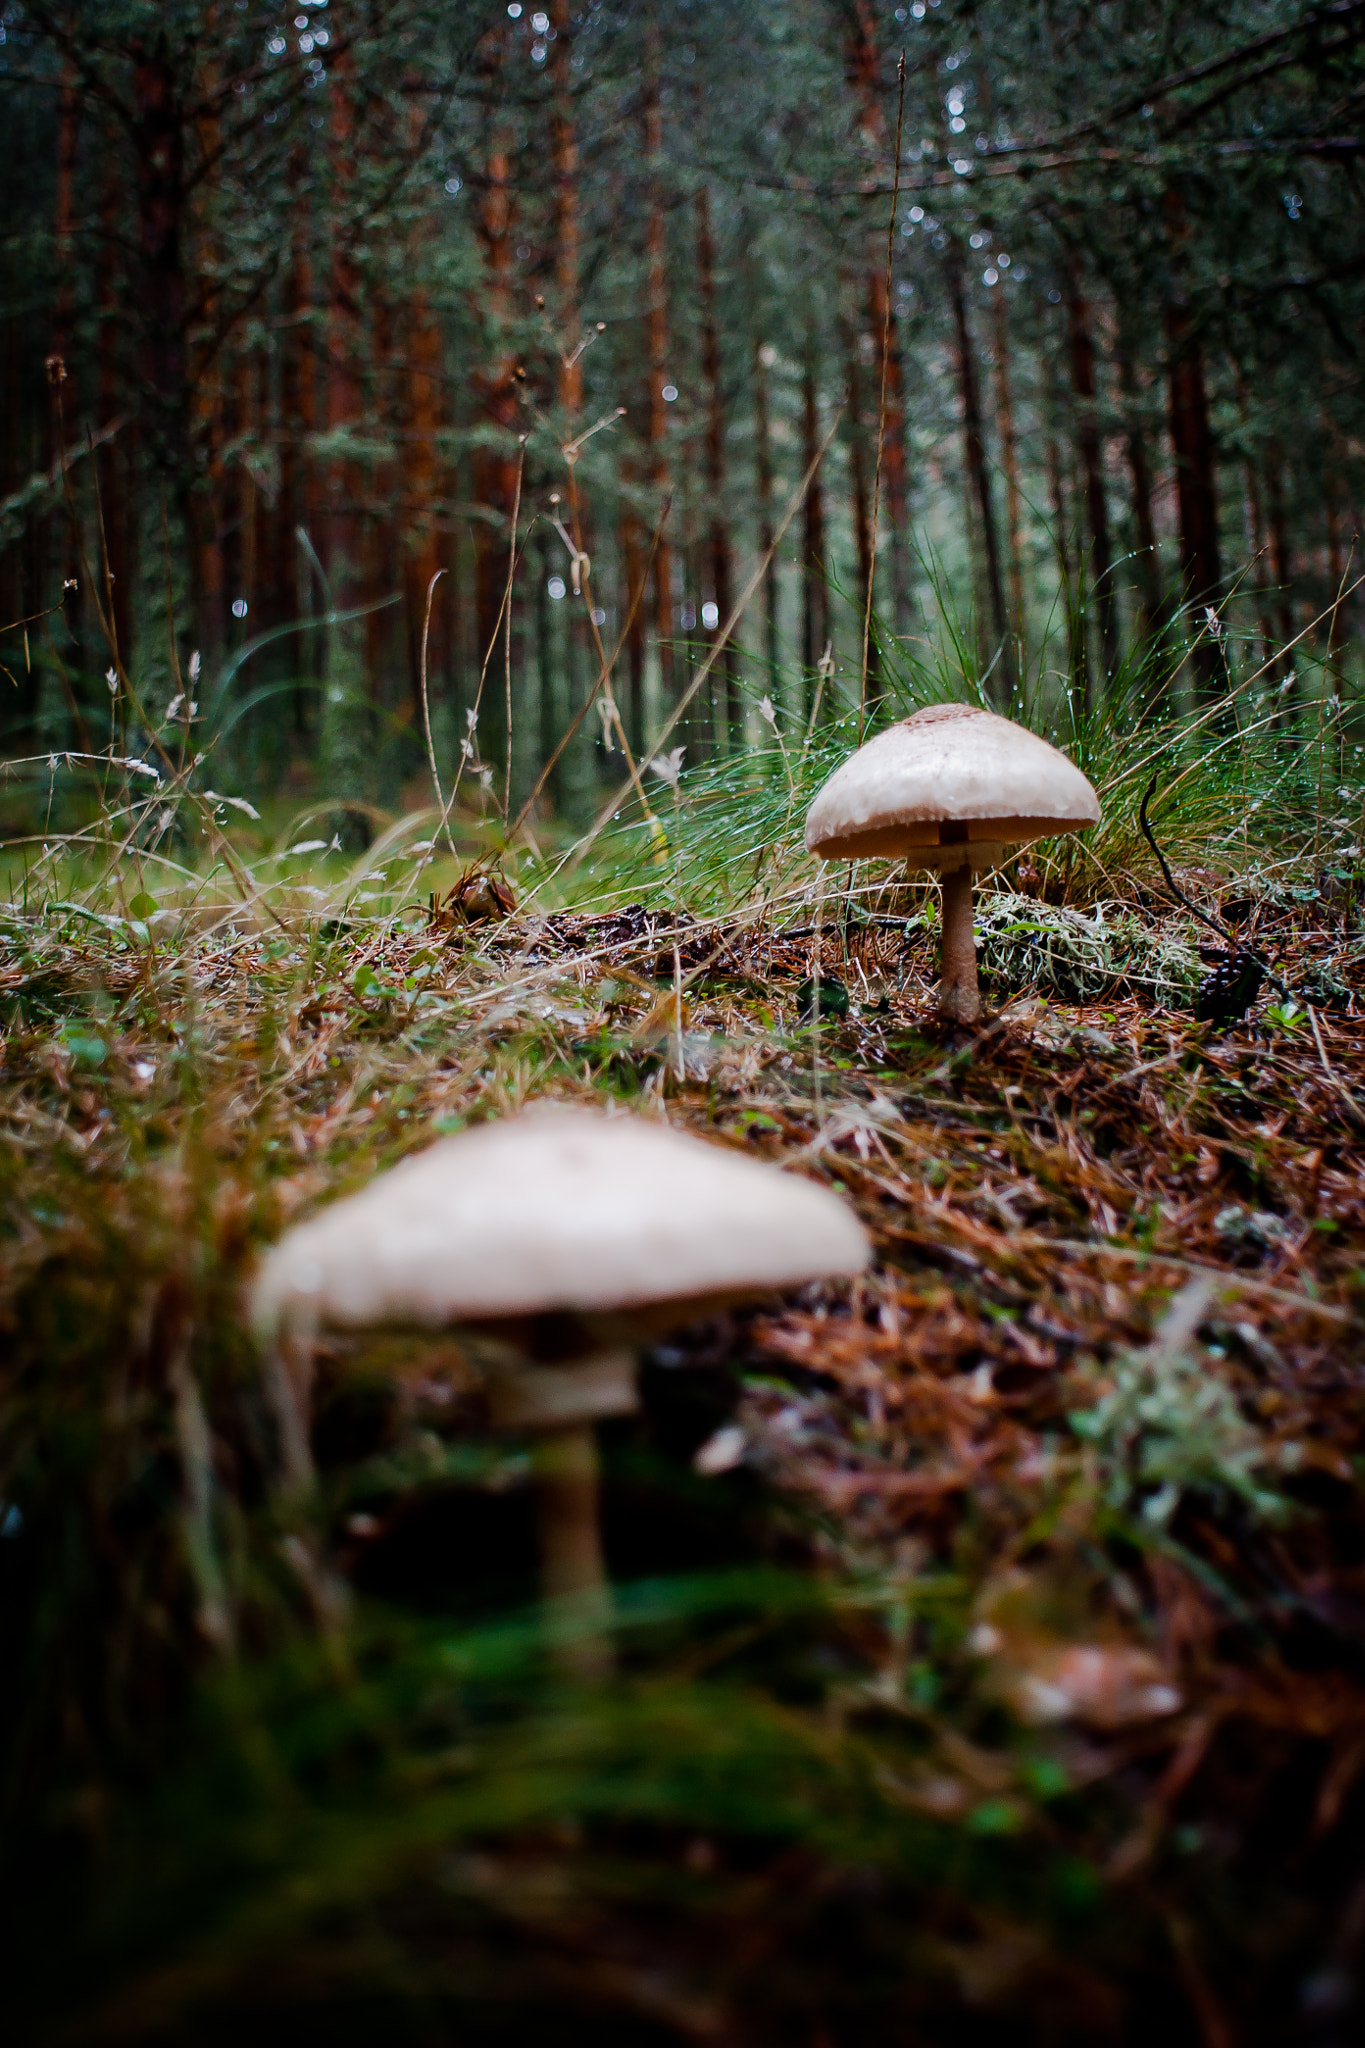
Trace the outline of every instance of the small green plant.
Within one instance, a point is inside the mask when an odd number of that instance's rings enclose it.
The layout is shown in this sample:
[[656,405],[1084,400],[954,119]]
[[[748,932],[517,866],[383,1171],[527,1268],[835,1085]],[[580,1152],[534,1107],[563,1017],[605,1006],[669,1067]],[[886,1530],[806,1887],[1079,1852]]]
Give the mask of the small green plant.
[[1282,1032],[1292,1037],[1302,1031],[1307,1020],[1305,1009],[1291,998],[1268,1005],[1264,1014],[1265,1024],[1271,1031]]
[[[1203,1275],[1189,1282],[1173,1300],[1150,1346],[1121,1354],[1108,1370],[1109,1387],[1092,1409],[1071,1413],[1071,1428],[1097,1452],[1107,1504],[1118,1512],[1138,1512],[1148,1524],[1166,1528],[1185,1496],[1199,1494],[1240,1500],[1258,1519],[1281,1520],[1288,1509],[1284,1497],[1264,1479],[1275,1456],[1262,1433],[1246,1419],[1232,1391],[1196,1338],[1216,1290],[1217,1281]],[[1285,1470],[1293,1461],[1281,1450],[1277,1463]]]

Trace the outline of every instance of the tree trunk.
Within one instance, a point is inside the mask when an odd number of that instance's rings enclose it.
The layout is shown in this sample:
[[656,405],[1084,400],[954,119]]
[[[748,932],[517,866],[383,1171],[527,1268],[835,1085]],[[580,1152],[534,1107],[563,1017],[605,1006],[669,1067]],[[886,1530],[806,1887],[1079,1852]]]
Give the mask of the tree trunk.
[[[193,269],[201,300],[195,324],[199,331],[198,345],[192,352],[189,366],[191,457],[196,481],[189,537],[192,598],[201,658],[211,675],[217,671],[227,645],[229,625],[225,537],[235,522],[235,509],[225,475],[225,449],[230,401],[225,385],[223,300],[217,283],[223,266],[210,182],[199,184],[192,223]],[[216,159],[222,144],[219,92],[221,81],[215,38],[219,9],[213,4],[206,9],[205,60],[200,78],[200,108],[195,125],[201,163]]]
[[[893,618],[898,632],[906,629],[909,586],[907,546],[908,509],[903,370],[895,317],[888,300],[885,253],[880,229],[876,239],[876,253],[868,263],[866,295],[868,318],[876,352],[875,374],[878,403],[885,390],[881,486],[890,526],[890,556]],[[882,102],[881,58],[871,0],[854,0],[848,15],[847,71],[858,102],[858,127],[868,163],[884,169],[895,147]]]
[[487,664],[479,717],[478,742],[481,755],[491,767],[505,767],[512,740],[507,724],[500,616],[507,577],[517,476],[516,436],[520,397],[516,358],[508,343],[511,315],[511,210],[509,136],[502,125],[500,68],[502,30],[496,30],[486,76],[490,128],[479,230],[484,252],[485,308],[490,341],[489,364],[478,381],[489,442],[476,448],[473,463],[476,500],[482,512],[475,529],[475,601],[480,668]]
[[[64,61],[59,99],[55,201],[53,227],[57,290],[51,334],[52,400],[47,413],[46,468],[56,468],[63,458],[63,416],[69,416],[68,395],[78,387],[67,379],[70,373],[74,308],[74,201],[79,133],[79,106],[74,65],[69,57]],[[68,582],[78,579],[77,537],[64,504],[37,522],[39,550],[44,572],[40,580],[44,586],[49,562],[58,570],[63,613],[69,624],[77,625],[93,594],[78,590],[71,601],[66,596]],[[16,411],[12,394],[6,412]],[[48,601],[44,590],[38,601],[40,606]]]
[[1215,601],[1221,575],[1212,441],[1203,376],[1202,353],[1191,329],[1188,306],[1172,302],[1165,308],[1169,350],[1170,426],[1176,469],[1182,564],[1189,596],[1199,602]]
[[[708,512],[707,549],[711,597],[718,610],[718,624],[707,633],[713,645],[728,626],[733,597],[730,531],[725,512],[725,419],[720,345],[716,309],[713,244],[709,192],[703,184],[696,197],[698,284],[701,314],[702,366],[707,396],[707,424],[705,442],[705,474],[709,501]],[[732,739],[741,733],[742,723],[734,642],[727,641],[721,656],[724,690],[723,725]]]
[[[810,679],[828,641],[828,596],[826,579],[823,487],[818,470],[813,476],[805,498],[803,532],[802,666],[810,688],[816,688]],[[808,341],[803,372],[803,474],[815,462],[820,443],[816,346],[813,334]]]
[[975,352],[969,329],[960,245],[950,236],[945,266],[956,340],[956,360],[962,416],[965,465],[978,512],[985,556],[992,627],[1000,658],[994,665],[992,693],[999,703],[1009,703],[1015,671],[1009,646],[1009,625],[1003,589],[996,521],[985,454]]
[[[335,203],[328,308],[326,379],[327,428],[331,435],[347,434],[359,426],[362,412],[360,304],[361,284],[347,215],[354,170],[350,67],[339,62],[335,68],[332,101],[332,172]],[[326,504],[327,564],[335,608],[350,607],[358,592],[362,555],[359,506],[361,480],[355,460],[345,453],[331,460]]]
[[638,753],[646,744],[644,689],[646,592],[644,588],[646,565],[641,524],[628,496],[634,480],[626,468],[620,513],[619,536],[621,571],[621,622],[626,638],[627,689],[626,722],[632,748]]
[[242,534],[241,557],[242,563],[241,596],[249,605],[242,625],[247,638],[260,627],[274,622],[261,615],[260,540],[261,518],[261,492],[251,458],[263,444],[268,420],[264,355],[254,347],[240,357],[242,432],[242,444],[238,459],[238,493]]
[[[1328,573],[1332,609],[1329,615],[1327,654],[1330,663],[1342,635],[1341,605],[1336,602],[1346,583],[1343,554],[1340,511],[1341,499],[1339,474],[1336,466],[1330,422],[1324,418],[1325,440],[1325,458],[1323,470],[1323,500]],[[1334,695],[1340,698],[1340,675],[1333,670],[1332,679]]]
[[[412,712],[412,697],[405,688],[396,702],[390,671],[394,631],[394,615],[382,602],[401,581],[401,569],[394,552],[392,508],[401,487],[401,474],[390,457],[373,458],[366,473],[367,512],[362,525],[362,574],[360,600],[368,609],[362,622],[368,692],[373,711],[374,763],[379,773],[378,797],[385,807],[396,807],[400,797],[399,754],[392,725],[393,713]],[[365,299],[369,314],[367,345],[369,380],[363,403],[363,417],[397,422],[401,419],[400,396],[395,383],[393,358],[394,316],[383,273],[367,281]]]
[[[104,528],[104,562],[95,572],[108,579],[100,595],[124,666],[133,660],[133,598],[137,548],[129,517],[130,480],[135,479],[138,435],[136,423],[130,422],[121,435],[98,452],[100,499]],[[123,384],[119,354],[119,311],[123,280],[121,265],[118,216],[122,191],[117,171],[106,165],[102,202],[103,230],[96,291],[98,312],[97,349],[98,414],[101,425],[108,426],[118,417]],[[216,523],[218,506],[210,499],[207,516]],[[221,613],[221,562],[219,558],[218,604]]]
[[[849,477],[852,497],[852,521],[857,547],[859,574],[856,599],[861,650],[864,611],[874,573],[863,385],[859,355],[859,336],[847,325],[844,332],[849,429],[848,434]],[[864,718],[874,717],[880,696],[877,640],[874,634],[869,638],[867,683]]]
[[[331,112],[332,243],[327,315],[326,410],[328,434],[344,436],[358,427],[362,418],[361,287],[349,218],[355,165],[353,70],[349,58],[338,58],[332,71]],[[370,730],[360,621],[333,621],[327,628],[323,716],[323,793],[352,804],[337,827],[344,844],[354,851],[369,841],[364,806],[370,795],[373,736]],[[364,538],[359,505],[362,483],[358,464],[345,452],[331,456],[326,477],[325,554],[331,608],[340,613],[354,608],[364,583]]]
[[879,403],[884,382],[885,402],[882,430],[881,492],[890,528],[890,557],[893,618],[897,631],[905,631],[908,622],[909,578],[907,536],[909,527],[902,362],[895,314],[889,308],[884,270],[879,268],[869,274],[869,315],[876,351],[877,390]]
[[993,301],[996,386],[996,406],[1005,475],[1011,602],[1014,632],[1022,650],[1027,644],[1027,626],[1022,547],[1023,501],[1013,398],[1006,295],[1003,279]]
[[[1084,619],[1081,611],[1080,570],[1073,542],[1074,525],[1067,502],[1066,487],[1057,430],[1049,418],[1044,441],[1045,464],[1055,536],[1055,546],[1068,638],[1068,665],[1073,687],[1079,687],[1085,697],[1089,692],[1089,678]],[[1049,395],[1055,404],[1055,390]]]
[[[442,422],[442,334],[424,287],[412,291],[407,310],[408,332],[406,371],[407,426],[403,502],[411,539],[406,578],[406,612],[409,634],[409,666],[414,704],[419,713],[421,649],[432,581],[442,566],[437,514],[442,495],[438,440]],[[448,686],[450,590],[439,586],[431,598],[431,626],[428,644],[428,695],[443,697]]]
[[[310,440],[316,428],[317,367],[312,322],[311,219],[301,199],[294,209],[292,248],[285,290],[286,315],[281,343],[278,525],[276,542],[281,603],[286,617],[301,621],[311,610],[312,577],[299,537],[301,527],[317,546],[321,536],[310,532],[310,514],[304,481],[311,468]],[[292,705],[294,732],[301,737],[315,721],[305,678],[316,672],[317,650],[312,634],[290,640],[288,660],[297,679]],[[301,152],[294,157],[296,186],[304,186]]]
[[133,41],[133,145],[135,161],[141,286],[143,411],[149,452],[166,485],[169,502],[187,526],[189,472],[188,395],[186,344],[186,298],[182,242],[185,195],[184,121],[172,72],[168,30],[158,29]]
[[1257,619],[1261,642],[1261,663],[1269,662],[1273,657],[1274,637],[1270,614],[1269,583],[1266,566],[1267,539],[1260,484],[1254,459],[1248,453],[1243,466],[1251,549],[1253,560],[1253,585],[1257,608]]
[[[408,285],[405,305],[398,316],[401,356],[395,374],[395,407],[404,423],[401,439],[402,470],[398,494],[404,548],[402,573],[410,715],[419,732],[422,728],[421,669],[424,632],[431,592],[428,650],[428,704],[435,709],[445,700],[449,685],[449,624],[455,600],[448,575],[432,589],[433,580],[443,566],[437,521],[442,492],[442,468],[438,440],[442,425],[442,332],[432,309],[423,268],[422,244],[429,222],[414,221],[408,244]],[[420,100],[414,99],[409,118],[409,153],[415,160],[422,148],[424,119]]]
[[1091,584],[1099,620],[1101,644],[1106,675],[1112,677],[1118,666],[1118,631],[1103,463],[1103,450],[1098,413],[1094,347],[1090,329],[1087,303],[1078,281],[1073,261],[1068,260],[1065,270],[1071,379],[1076,402],[1078,442],[1084,478],[1090,548]]
[[768,344],[756,339],[753,356],[755,459],[755,483],[758,514],[758,544],[760,559],[768,562],[762,585],[764,636],[763,642],[770,689],[775,686],[780,672],[780,644],[775,561],[768,559],[774,543],[773,480],[769,410],[768,370],[772,352]]
[[554,93],[552,130],[555,189],[554,215],[555,233],[554,261],[559,350],[558,399],[572,430],[581,410],[583,393],[582,357],[578,349],[580,322],[580,253],[579,157],[569,68],[572,33],[570,0],[554,0],[552,19],[556,34],[551,56]]
[[[63,66],[59,99],[54,228],[54,252],[57,286],[51,344],[52,353],[68,365],[70,356],[74,307],[73,206],[79,131],[79,107],[74,66],[68,57]],[[54,445],[51,459],[55,461],[58,451]]]
[[1268,444],[1266,455],[1267,492],[1270,520],[1272,567],[1276,586],[1277,626],[1282,653],[1294,638],[1293,607],[1293,583],[1294,569],[1286,516],[1283,485],[1283,454],[1277,437]]
[[[663,396],[667,378],[666,228],[662,189],[662,125],[657,28],[651,27],[644,106],[644,147],[650,185],[646,241],[646,329],[648,376],[648,415],[647,438],[650,483],[654,486],[657,519],[662,517],[670,482],[667,436],[667,404]],[[664,705],[669,705],[674,689],[673,624],[673,562],[667,526],[660,533],[654,556],[654,624]]]
[[1118,324],[1116,351],[1120,388],[1124,406],[1124,440],[1129,476],[1133,529],[1138,559],[1137,572],[1143,636],[1151,640],[1158,630],[1161,611],[1160,562],[1153,515],[1151,477],[1140,413],[1140,390],[1131,339],[1120,316]]
[[[556,0],[550,12],[556,35],[551,47],[554,99],[552,134],[555,178],[554,218],[555,234],[554,267],[560,354],[558,397],[570,436],[577,430],[583,403],[583,359],[579,349],[582,321],[580,263],[580,164],[570,71],[573,24],[569,0]],[[570,598],[566,624],[574,673],[587,676],[597,670],[596,650],[588,612],[595,598],[587,591],[578,599]],[[592,506],[579,488],[577,464],[569,458],[568,527],[578,547],[591,558],[595,553]],[[622,715],[636,747],[643,724],[641,626],[634,633],[631,700]]]
[[[1221,578],[1215,457],[1205,386],[1202,351],[1183,281],[1185,245],[1189,232],[1180,195],[1168,191],[1166,211],[1172,247],[1172,287],[1164,309],[1168,357],[1170,435],[1175,462],[1184,602],[1200,606],[1217,603]],[[1221,689],[1224,677],[1216,644],[1201,630],[1194,640],[1194,667],[1206,691]]]

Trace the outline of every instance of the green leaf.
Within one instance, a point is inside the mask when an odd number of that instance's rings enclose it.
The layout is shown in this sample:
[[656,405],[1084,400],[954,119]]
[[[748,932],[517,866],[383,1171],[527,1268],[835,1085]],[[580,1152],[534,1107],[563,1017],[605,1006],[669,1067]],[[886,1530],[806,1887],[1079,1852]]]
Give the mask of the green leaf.
[[984,1836],[998,1836],[1016,1833],[1020,1828],[1023,1817],[1018,1807],[1011,1801],[1004,1799],[986,1800],[974,1809],[967,1819],[968,1832]]
[[66,1022],[57,1032],[57,1042],[69,1055],[77,1068],[93,1070],[103,1065],[108,1055],[108,1046],[103,1039],[89,1032],[81,1024]]

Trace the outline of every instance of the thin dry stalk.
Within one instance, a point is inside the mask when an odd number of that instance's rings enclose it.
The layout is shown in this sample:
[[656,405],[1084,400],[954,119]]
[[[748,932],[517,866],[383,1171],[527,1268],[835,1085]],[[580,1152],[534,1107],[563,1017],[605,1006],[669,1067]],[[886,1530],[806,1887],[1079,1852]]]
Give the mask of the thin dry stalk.
[[[498,615],[482,664],[470,717],[470,733],[476,731],[486,677],[499,636],[503,630],[504,614],[509,615],[510,632],[510,603],[518,555],[516,535],[525,459],[525,437],[521,439],[509,551],[508,574]],[[448,832],[447,822],[454,805],[468,754],[462,752],[456,771],[450,796],[442,812],[439,828]],[[509,726],[508,749],[510,758],[511,737]]]
[[439,777],[431,725],[428,686],[428,660],[429,634],[436,583],[448,572],[439,568],[430,579],[427,592],[420,656],[420,685],[425,737],[429,764],[442,827],[451,853],[458,858],[457,850],[447,820],[448,816]]
[[525,440],[523,435],[519,460],[512,518],[507,581],[503,601],[505,688],[505,720],[506,748],[504,796],[502,813],[505,826],[510,807],[510,798],[513,744],[513,721],[511,667],[512,592],[517,558],[516,534],[524,470]]
[[[784,511],[778,530],[741,591],[711,648],[645,754],[652,759],[659,754],[692,703],[735,630],[755,592],[761,587],[776,551],[803,502],[839,427],[844,413],[839,409]],[[630,792],[632,784],[628,778],[599,811],[587,834],[570,851],[556,873],[571,873],[579,866]]]
[[[659,838],[662,834],[648,800],[611,685],[611,673],[621,646],[609,665],[592,602],[589,585],[591,561],[583,549],[575,469],[578,450],[586,435],[564,449],[568,472],[571,517],[573,524],[573,560],[578,573],[574,580],[589,623],[610,708],[610,715],[639,801],[651,828]],[[609,424],[624,411],[622,407],[617,414],[597,423],[599,427]],[[671,495],[660,521],[659,533],[671,503]]]
[[[609,687],[611,675],[632,629],[643,599],[643,592],[652,568],[672,502],[670,495],[665,502],[653,535],[646,565],[645,580],[635,594],[610,660],[602,652],[602,665],[597,680],[567,727],[545,765],[534,787],[507,832],[509,843],[526,821],[565,750],[581,726],[604,687]],[[603,645],[598,637],[599,651]]]

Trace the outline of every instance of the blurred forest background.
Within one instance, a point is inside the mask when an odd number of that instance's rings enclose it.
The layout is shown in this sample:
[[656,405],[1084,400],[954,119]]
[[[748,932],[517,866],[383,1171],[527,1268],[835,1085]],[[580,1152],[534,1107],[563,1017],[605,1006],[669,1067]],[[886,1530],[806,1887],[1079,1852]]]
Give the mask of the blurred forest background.
[[1140,650],[1191,641],[1182,690],[1223,679],[1204,609],[1230,600],[1258,659],[1274,656],[1291,720],[1296,667],[1327,661],[1339,693],[1362,617],[1352,558],[1365,492],[1360,353],[1365,247],[1360,201],[1363,4],[1254,0],[1224,8],[1043,0],[556,1],[490,6],[463,0],[106,0],[0,11],[1,240],[0,740],[11,757],[140,745],[193,716],[223,788],[327,798],[359,838],[427,767],[419,682],[428,594],[431,729],[443,778],[465,761],[484,805],[519,805],[619,644],[615,677],[556,764],[538,815],[587,816],[623,745],[644,750],[701,657],[716,661],[682,728],[690,765],[742,746],[766,694],[793,723],[860,698],[864,594],[876,560],[871,684],[897,637],[953,626],[965,665],[1001,700],[1041,657],[1089,700]]

